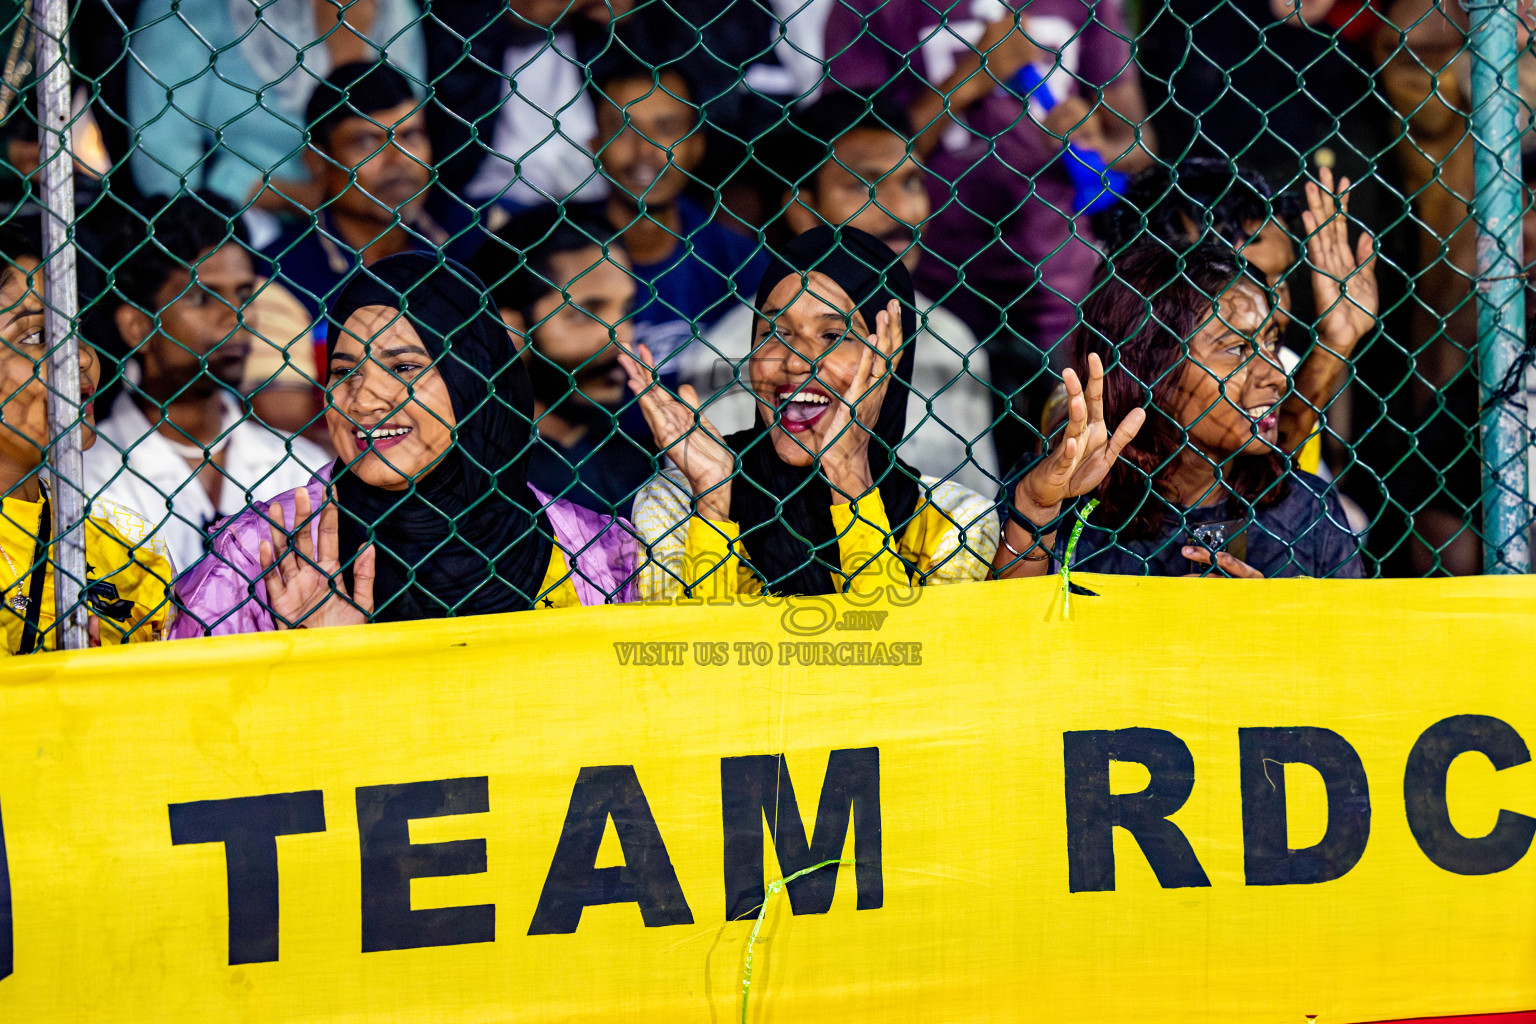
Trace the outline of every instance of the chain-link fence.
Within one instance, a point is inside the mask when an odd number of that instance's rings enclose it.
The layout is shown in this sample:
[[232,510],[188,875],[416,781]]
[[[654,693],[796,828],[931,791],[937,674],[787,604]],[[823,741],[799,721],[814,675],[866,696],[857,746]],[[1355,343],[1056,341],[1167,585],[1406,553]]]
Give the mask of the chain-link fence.
[[1523,221],[1532,221],[1523,165],[1536,72],[1524,6],[1427,0],[497,0],[13,0],[0,6],[0,193],[6,209],[0,458],[4,603],[13,652],[56,645],[55,604],[76,634],[104,641],[620,601],[817,593],[1081,570],[1165,574],[1364,576],[1526,571],[1528,538]]

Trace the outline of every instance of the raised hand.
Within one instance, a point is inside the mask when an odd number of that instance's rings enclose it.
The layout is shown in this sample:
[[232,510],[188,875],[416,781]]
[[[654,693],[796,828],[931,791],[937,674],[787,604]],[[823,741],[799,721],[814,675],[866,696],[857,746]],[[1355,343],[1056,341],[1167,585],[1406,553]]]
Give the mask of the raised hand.
[[676,398],[659,384],[652,352],[642,343],[633,354],[621,348],[618,358],[627,375],[631,391],[637,396],[644,416],[658,448],[676,464],[687,480],[700,512],[707,518],[722,521],[729,520],[731,478],[735,467],[734,456],[718,431],[701,411],[698,395],[691,385],[682,385]]
[[1015,505],[1019,512],[1037,524],[1043,525],[1057,516],[1064,500],[1090,493],[1103,480],[1125,447],[1137,434],[1145,421],[1146,411],[1138,408],[1128,413],[1111,436],[1103,415],[1103,391],[1104,371],[1099,355],[1089,355],[1089,380],[1085,390],[1073,369],[1064,370],[1063,379],[1069,398],[1068,421],[1061,440],[1052,453],[1034,467],[1018,484],[1015,491]]
[[318,558],[315,552],[309,524],[312,509],[307,487],[295,490],[293,536],[291,543],[279,525],[270,522],[271,540],[260,543],[259,557],[265,576],[269,606],[278,629],[364,624],[372,612],[376,553],[372,543],[362,548],[353,564],[354,593],[349,596],[341,575],[338,554],[338,515],[335,503],[326,502],[320,514]]
[[1006,13],[987,24],[975,48],[986,71],[997,83],[1006,85],[1024,66],[1040,58],[1042,51],[1028,36],[1028,19],[1001,5]]
[[1302,216],[1308,234],[1307,253],[1317,305],[1317,333],[1322,344],[1339,356],[1349,358],[1360,339],[1376,326],[1380,302],[1375,267],[1375,243],[1369,232],[1363,232],[1352,250],[1348,240],[1349,178],[1341,178],[1336,189],[1330,168],[1320,169],[1320,184],[1306,184],[1307,209]]
[[1109,154],[1109,141],[1105,133],[1099,112],[1082,98],[1074,96],[1061,101],[1047,113],[1042,124],[1053,135],[1051,142],[1055,144],[1060,139],[1081,149],[1091,150],[1104,157]]
[[867,453],[871,437],[868,427],[877,420],[887,387],[895,355],[903,343],[899,302],[893,298],[884,310],[876,315],[875,332],[867,338],[851,383],[832,410],[825,436],[830,441],[819,454],[820,468],[833,489],[832,504],[843,504],[868,492],[874,486]]

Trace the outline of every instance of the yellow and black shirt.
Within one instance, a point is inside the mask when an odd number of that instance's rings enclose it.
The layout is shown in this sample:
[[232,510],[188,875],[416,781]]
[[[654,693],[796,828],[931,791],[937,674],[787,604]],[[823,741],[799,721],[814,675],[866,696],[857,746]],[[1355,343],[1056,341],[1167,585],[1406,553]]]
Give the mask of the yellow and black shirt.
[[[834,577],[834,587],[864,593],[891,586],[951,584],[987,579],[1000,536],[993,504],[960,484],[923,477],[925,497],[911,522],[899,536],[894,536],[879,491],[829,509],[839,541],[841,578]],[[745,563],[738,523],[711,520],[692,514],[692,496],[683,474],[670,468],[654,478],[636,497],[634,520],[649,554],[640,574],[641,601],[666,601],[707,580],[708,597],[730,598],[762,594],[762,580]],[[909,575],[907,565],[916,566],[917,574]]]
[[[84,526],[86,548],[88,613],[99,621],[101,644],[110,645],[164,639],[173,611],[167,594],[175,573],[163,546],[149,539],[150,526],[136,513],[111,501],[99,500],[92,505]],[[0,615],[6,638],[4,653],[15,654],[56,648],[53,567],[48,563],[33,572],[48,534],[42,518],[47,504],[6,497],[0,510]]]

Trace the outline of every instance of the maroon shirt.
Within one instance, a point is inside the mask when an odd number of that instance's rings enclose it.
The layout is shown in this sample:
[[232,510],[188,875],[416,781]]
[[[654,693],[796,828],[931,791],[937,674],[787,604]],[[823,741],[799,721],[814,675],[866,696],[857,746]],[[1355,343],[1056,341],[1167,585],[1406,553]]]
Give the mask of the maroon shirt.
[[[1082,238],[1089,233],[1086,218],[1073,218],[1073,187],[1061,165],[1060,146],[1026,111],[1020,98],[1000,87],[963,114],[963,123],[950,127],[928,162],[935,217],[924,230],[925,259],[918,275],[920,290],[944,297],[945,305],[974,323],[988,323],[986,298],[999,305],[1015,304],[1014,324],[1039,346],[1048,347],[1071,331],[1097,264],[1097,253]],[[867,94],[881,91],[904,106],[942,84],[988,23],[1004,15],[1003,0],[841,0],[829,16],[825,36],[831,79],[840,87]],[[1056,101],[1075,95],[1095,103],[1098,89],[1136,74],[1120,0],[1007,0],[1010,7],[1022,9],[1028,34],[1048,54],[1037,66]],[[967,287],[951,293],[962,271]],[[1038,102],[1030,103],[1035,117],[1045,116]]]

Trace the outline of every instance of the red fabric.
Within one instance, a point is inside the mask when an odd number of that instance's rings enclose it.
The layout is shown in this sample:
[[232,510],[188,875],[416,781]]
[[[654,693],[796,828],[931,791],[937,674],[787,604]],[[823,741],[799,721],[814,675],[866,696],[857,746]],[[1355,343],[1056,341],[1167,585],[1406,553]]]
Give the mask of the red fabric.
[[1340,38],[1346,42],[1363,47],[1368,45],[1380,27],[1386,26],[1387,22],[1379,14],[1378,5],[1370,0],[1339,0],[1324,19],[1324,25],[1339,32]]
[[1371,1024],[1536,1024],[1536,1010],[1507,1013],[1458,1016],[1448,1016],[1429,1018],[1418,1018],[1388,1022],[1371,1022]]

